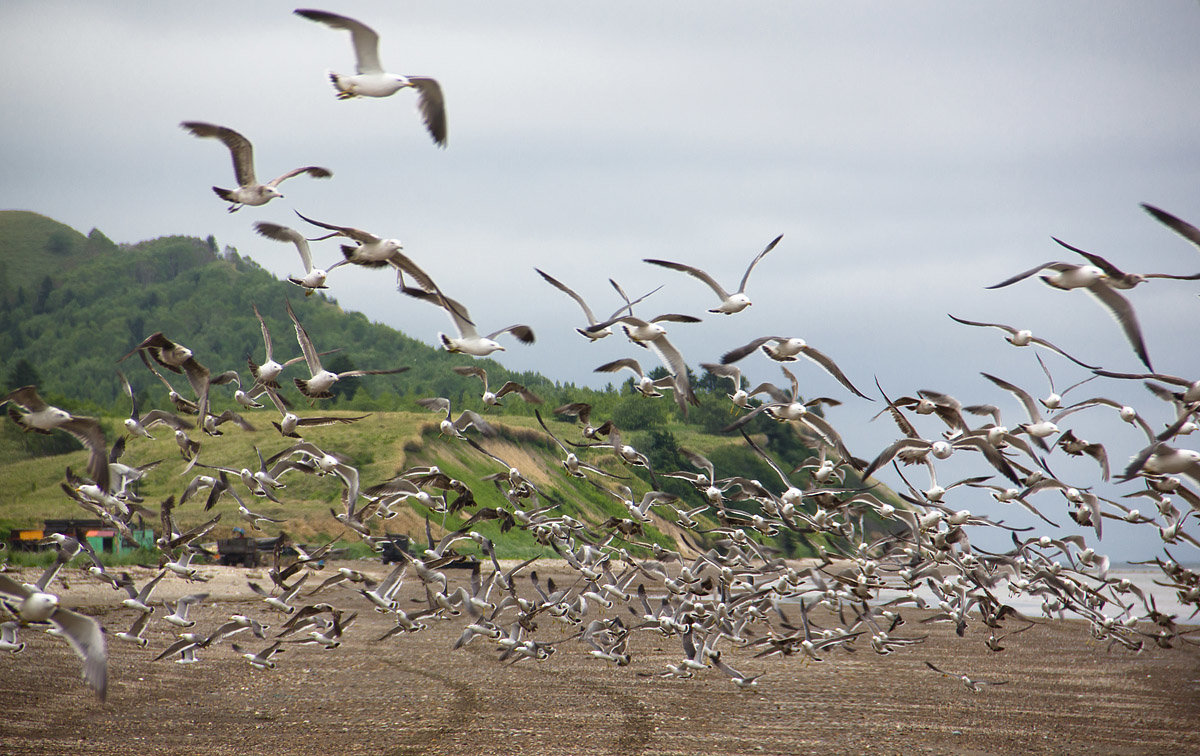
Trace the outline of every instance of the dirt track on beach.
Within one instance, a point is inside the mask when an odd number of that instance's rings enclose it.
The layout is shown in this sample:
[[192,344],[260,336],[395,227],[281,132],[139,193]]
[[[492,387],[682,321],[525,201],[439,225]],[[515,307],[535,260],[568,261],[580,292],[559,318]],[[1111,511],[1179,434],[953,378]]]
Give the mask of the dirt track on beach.
[[[394,623],[352,592],[331,589],[320,597],[360,613],[337,650],[292,644],[271,671],[255,671],[225,643],[200,651],[201,663],[186,665],[150,660],[176,637],[173,626],[152,621],[145,650],[110,638],[110,689],[103,704],[80,682],[78,660],[64,645],[31,629],[21,630],[26,650],[0,656],[0,753],[41,754],[437,754],[741,754],[752,753],[1011,754],[1040,753],[1169,754],[1200,753],[1200,647],[1111,652],[1076,622],[1046,623],[1010,639],[1002,652],[989,652],[977,626],[960,639],[945,624],[920,624],[914,611],[896,634],[931,635],[923,644],[882,657],[861,642],[856,653],[833,652],[821,664],[795,657],[754,659],[734,648],[724,652],[734,667],[763,675],[756,690],[740,690],[716,669],[686,680],[658,677],[665,664],[682,658],[678,639],[636,632],[630,645],[634,663],[623,669],[589,657],[575,642],[566,642],[545,662],[500,663],[494,646],[481,637],[460,651],[451,651],[463,621],[431,621],[428,630],[375,642]],[[192,612],[205,633],[234,613],[270,616],[244,585],[247,577],[263,574],[236,568],[204,568],[213,597]],[[116,606],[117,594],[71,575],[65,599],[98,616],[111,632],[127,627],[134,613]],[[976,693],[925,668],[925,661],[982,679],[1009,681]],[[160,600],[201,589],[178,582],[164,584]],[[537,635],[549,641],[568,633],[547,625]],[[243,634],[237,641],[256,650],[266,643]],[[401,592],[415,599],[418,586],[408,580]]]

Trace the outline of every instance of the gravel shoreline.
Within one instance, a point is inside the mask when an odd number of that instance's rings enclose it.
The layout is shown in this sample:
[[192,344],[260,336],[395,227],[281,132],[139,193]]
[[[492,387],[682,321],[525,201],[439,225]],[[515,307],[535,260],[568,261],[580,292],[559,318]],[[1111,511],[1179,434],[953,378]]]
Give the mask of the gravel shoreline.
[[[29,629],[21,631],[28,648],[18,654],[0,654],[0,752],[30,754],[436,754],[631,754],[855,753],[938,754],[1096,753],[1125,754],[1200,753],[1200,649],[1193,645],[1131,653],[1092,639],[1081,622],[1048,622],[1009,639],[1002,653],[985,648],[986,628],[972,625],[961,639],[944,623],[921,623],[922,612],[905,611],[906,623],[896,634],[930,636],[921,644],[882,657],[860,643],[855,653],[833,652],[819,663],[793,656],[757,659],[737,648],[727,650],[731,665],[764,675],[756,689],[742,690],[716,669],[687,680],[659,677],[665,666],[682,658],[678,639],[640,631],[631,636],[632,665],[622,668],[591,658],[575,643],[565,643],[545,662],[500,663],[495,646],[482,639],[452,652],[464,622],[431,621],[427,630],[376,641],[394,623],[355,593],[334,588],[320,597],[360,614],[336,650],[289,644],[274,670],[254,670],[225,643],[201,651],[197,665],[150,661],[175,638],[176,629],[158,620],[149,625],[145,650],[110,638],[110,690],[103,704],[80,682],[78,660],[62,643]],[[203,585],[164,580],[156,600],[204,590],[212,595],[192,613],[206,632],[233,613],[246,613],[281,624],[246,587],[246,580],[269,581],[261,570],[202,566]],[[64,602],[98,616],[111,632],[125,628],[135,615],[115,605],[122,595],[78,573],[68,574]],[[977,693],[926,668],[925,662],[987,680],[1008,680]],[[424,600],[417,581],[405,581],[402,601]],[[567,636],[569,630],[544,626],[545,641]],[[562,569],[549,560],[536,566],[546,576]],[[266,642],[244,635],[239,642],[256,650]],[[380,563],[354,565],[382,576]]]

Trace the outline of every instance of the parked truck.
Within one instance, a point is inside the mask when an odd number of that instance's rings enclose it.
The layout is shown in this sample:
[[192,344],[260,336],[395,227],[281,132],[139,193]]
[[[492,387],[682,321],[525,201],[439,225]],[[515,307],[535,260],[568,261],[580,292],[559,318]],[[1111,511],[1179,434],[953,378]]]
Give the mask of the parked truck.
[[[272,554],[278,545],[285,542],[286,536],[282,535],[274,537],[256,538],[250,538],[243,534],[229,539],[221,539],[217,541],[219,564],[230,566],[240,565],[246,567],[256,567],[264,560],[270,559]],[[296,551],[285,545],[282,553],[286,555],[296,555]]]

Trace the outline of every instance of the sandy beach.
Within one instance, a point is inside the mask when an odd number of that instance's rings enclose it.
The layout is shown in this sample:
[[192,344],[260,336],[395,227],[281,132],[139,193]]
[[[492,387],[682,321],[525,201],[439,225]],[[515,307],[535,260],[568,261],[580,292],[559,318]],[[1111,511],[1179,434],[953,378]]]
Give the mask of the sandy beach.
[[[200,664],[150,661],[175,639],[176,629],[158,619],[150,623],[144,650],[110,637],[130,623],[135,613],[118,605],[122,595],[73,572],[63,600],[99,617],[110,633],[109,693],[103,704],[79,679],[79,661],[64,644],[30,629],[22,630],[25,651],[0,656],[0,752],[28,754],[586,754],[894,753],[899,754],[1137,754],[1200,753],[1200,648],[1190,645],[1132,653],[1091,638],[1080,622],[1048,622],[1006,640],[1000,653],[985,648],[987,629],[975,624],[960,639],[946,623],[920,623],[923,612],[908,611],[897,635],[930,636],[922,643],[882,657],[860,642],[855,652],[833,651],[820,663],[794,656],[757,659],[740,648],[724,651],[731,665],[763,675],[756,689],[741,690],[714,668],[683,680],[658,675],[682,657],[679,640],[646,631],[631,636],[632,665],[623,668],[589,657],[578,643],[565,641],[546,662],[500,663],[496,646],[483,638],[452,652],[464,621],[431,621],[427,630],[376,641],[394,622],[353,592],[334,587],[317,597],[359,613],[337,650],[289,643],[274,670],[255,670],[224,642],[199,652]],[[234,612],[252,615],[277,626],[283,623],[245,586],[248,579],[269,582],[261,571],[204,566],[204,585],[164,580],[158,601],[201,590],[213,595],[192,612],[199,632],[209,632]],[[939,676],[924,665],[927,660],[948,671],[1004,683],[972,692],[959,680]],[[572,631],[550,623],[538,630],[539,640],[561,639]],[[268,643],[243,633],[236,641],[256,651]],[[418,599],[419,582],[405,581],[403,601]],[[553,564],[538,564],[543,577],[557,571]],[[382,576],[383,566],[356,564]],[[135,572],[138,582],[153,573]]]

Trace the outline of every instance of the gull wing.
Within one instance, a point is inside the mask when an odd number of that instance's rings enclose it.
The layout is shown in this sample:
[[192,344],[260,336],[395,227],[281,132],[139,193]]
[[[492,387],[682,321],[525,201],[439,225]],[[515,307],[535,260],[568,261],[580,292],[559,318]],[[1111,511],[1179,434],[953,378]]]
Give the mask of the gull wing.
[[434,79],[426,77],[409,77],[409,82],[418,92],[418,107],[427,130],[439,147],[445,147],[448,139],[448,127],[443,93],[438,82]]
[[663,335],[656,338],[648,343],[649,348],[656,354],[673,375],[674,391],[676,401],[685,416],[687,413],[687,404],[700,405],[698,400],[691,389],[687,375],[688,368],[682,355],[676,347]]
[[[266,355],[266,361],[270,362],[273,361],[273,347],[271,337],[268,328],[255,303],[252,303],[253,310],[259,322],[265,345]],[[261,224],[260,222],[259,226],[270,225],[274,224]],[[307,244],[305,241],[305,246],[307,249]],[[291,231],[289,228],[284,230]],[[309,261],[306,260],[306,266]],[[281,229],[284,227],[276,227]]]
[[14,390],[0,400],[0,404],[11,402],[16,404],[24,408],[30,412],[38,412],[47,409],[50,405],[43,400],[37,392],[36,386],[31,385],[19,388]]
[[131,386],[127,378],[122,371],[117,370],[118,375],[122,384],[124,390],[130,399],[132,408],[130,417],[136,422],[139,418],[138,405]]
[[657,259],[645,259],[642,261],[652,264],[686,273],[700,280],[710,287],[722,300],[728,299],[730,295],[721,285],[706,272],[698,268],[680,263]]
[[340,235],[358,242],[361,244],[367,244],[381,241],[381,237],[363,230],[351,227],[343,227],[314,220],[305,216],[297,211],[295,211],[300,218],[314,225],[336,232],[334,235]]
[[249,140],[239,133],[230,128],[202,122],[186,121],[181,123],[182,127],[194,136],[203,138],[207,137],[219,139],[230,150],[236,179],[239,186],[253,186],[257,184],[253,161],[253,147]]
[[1143,203],[1142,207],[1159,221],[1194,244],[1200,247],[1200,229],[1185,221],[1156,207]]
[[328,178],[333,175],[331,171],[326,168],[319,166],[304,166],[306,167],[297,168],[287,172],[266,183],[265,186],[272,187],[276,187],[285,180],[301,174],[307,174],[315,178]]
[[89,474],[97,485],[107,493],[110,489],[110,473],[104,432],[99,422],[96,418],[72,416],[71,420],[57,427],[69,433],[81,442],[89,451],[88,470]]
[[999,378],[990,374],[981,372],[981,375],[999,387],[1011,393],[1019,399],[1026,409],[1032,423],[1042,422],[1042,417],[1034,400],[1030,394],[1023,389],[1005,380]]
[[1154,370],[1149,358],[1137,319],[1131,303],[1114,289],[1106,284],[1098,282],[1087,288],[1088,292],[1106,308],[1122,328],[1127,339],[1138,357],[1149,370]]
[[727,365],[739,361],[766,343],[772,341],[783,341],[783,337],[768,336],[759,338],[743,346],[730,351],[723,355],[720,361],[722,364]]
[[631,370],[634,374],[640,378],[644,376],[644,372],[637,360],[630,358],[622,358],[604,364],[594,369],[594,372],[606,372],[608,373],[617,372],[624,368]]
[[1120,279],[1126,277],[1126,273],[1118,268],[1106,259],[1093,253],[1087,252],[1077,247],[1071,245],[1057,238],[1052,236],[1051,239],[1061,246],[1074,252],[1085,258],[1092,264],[1101,269],[1105,274],[1114,279]]
[[535,268],[535,271],[545,280],[553,286],[569,296],[581,307],[588,321],[589,325],[594,325],[598,322],[593,312],[580,295],[556,279],[539,269]]
[[527,402],[535,404],[541,404],[543,400],[524,386],[513,381],[508,381],[495,393],[498,399],[510,393],[516,393]]
[[1012,276],[996,284],[984,288],[989,289],[997,289],[1011,285],[1027,278],[1045,269],[1052,269],[1060,272],[1065,267],[1069,268],[1078,267],[1069,264],[1052,261],[1037,266]]
[[535,340],[534,333],[529,326],[521,324],[515,324],[488,334],[487,338],[494,339],[498,336],[505,333],[510,333],[523,344],[532,344]]
[[828,357],[821,352],[810,346],[801,347],[801,353],[823,368],[843,385],[853,393],[872,402],[873,400],[854,387],[836,364]]
[[759,261],[777,245],[782,238],[782,233],[767,245],[765,249],[758,254],[751,262],[747,268],[740,282],[738,292],[743,294],[747,283],[748,279],[752,271]]
[[[478,333],[473,324],[469,319],[469,313],[460,303],[436,292],[422,290],[405,286],[401,288],[401,292],[413,297],[432,303],[446,310],[461,338],[478,338]],[[509,329],[503,329],[492,336],[497,335]]]
[[293,321],[298,341],[304,355],[306,363],[312,376],[323,370],[317,353],[306,330],[296,317],[289,301],[285,299],[286,308],[289,316]]
[[105,699],[107,688],[107,651],[103,632],[97,621],[68,609],[59,607],[51,614],[50,621],[61,630],[67,642],[84,663],[82,675],[87,684],[96,691],[101,700]]
[[324,11],[312,9],[298,9],[293,12],[310,20],[322,23],[333,28],[346,30],[350,32],[356,56],[356,69],[358,74],[371,73],[384,73],[378,54],[378,34],[371,28],[352,18]]

